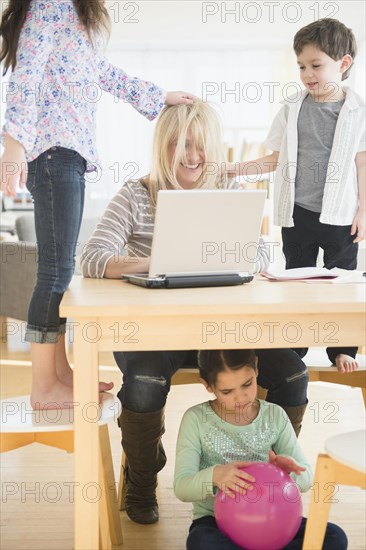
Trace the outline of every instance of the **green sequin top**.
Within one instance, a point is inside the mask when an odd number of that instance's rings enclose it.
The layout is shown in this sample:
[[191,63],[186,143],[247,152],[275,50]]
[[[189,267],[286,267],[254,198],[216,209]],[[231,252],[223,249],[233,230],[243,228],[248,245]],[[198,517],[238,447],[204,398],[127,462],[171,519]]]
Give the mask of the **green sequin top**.
[[228,463],[234,461],[268,462],[268,456],[269,450],[273,450],[276,454],[286,455],[291,457],[306,470],[299,475],[291,474],[302,492],[308,491],[312,484],[312,472],[300,447],[290,422],[284,410],[277,405],[260,400],[260,407],[258,415],[252,423],[244,426],[238,426],[227,422],[218,416],[211,407],[210,402],[205,402],[188,409],[182,419],[177,442],[174,482],[174,490],[176,495],[180,500],[193,502],[193,520],[204,516],[213,515],[214,499],[216,489],[213,484],[213,471],[215,465]]

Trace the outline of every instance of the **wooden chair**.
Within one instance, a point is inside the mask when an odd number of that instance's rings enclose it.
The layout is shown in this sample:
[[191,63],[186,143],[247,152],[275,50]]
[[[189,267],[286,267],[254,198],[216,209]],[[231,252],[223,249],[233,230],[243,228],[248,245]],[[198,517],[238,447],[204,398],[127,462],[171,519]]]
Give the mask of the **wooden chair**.
[[366,488],[366,451],[365,446],[366,430],[360,430],[335,436],[326,440],[325,445],[326,454],[318,454],[313,488],[303,544],[303,550],[318,550],[322,547],[331,504],[334,491],[338,484]]
[[[360,388],[362,392],[365,408],[366,406],[366,356],[362,354],[357,354],[357,359],[359,366],[357,370],[351,373],[341,373],[333,366],[330,363],[323,348],[310,348],[304,360],[308,368],[309,382],[313,382],[320,381]],[[262,388],[258,387],[258,397],[265,400],[266,394],[266,390]]]
[[[72,414],[72,409],[60,410],[31,411],[29,395],[19,397],[9,398],[1,401],[1,452],[7,452],[35,442],[64,450],[73,453],[74,445]],[[100,509],[100,520],[99,531],[101,550],[110,549],[112,544],[118,546],[123,543],[122,529],[118,510],[110,442],[107,423],[118,418],[121,408],[119,399],[109,393],[104,393],[102,402],[99,423],[100,454],[99,458],[101,498],[99,503]]]
[[335,367],[330,365],[330,363],[323,348],[310,348],[304,360],[308,367],[309,377],[309,381],[321,381],[361,388],[362,393],[365,406],[366,406],[366,356],[362,354],[357,354],[357,359],[359,366],[357,370],[351,373],[339,373]]

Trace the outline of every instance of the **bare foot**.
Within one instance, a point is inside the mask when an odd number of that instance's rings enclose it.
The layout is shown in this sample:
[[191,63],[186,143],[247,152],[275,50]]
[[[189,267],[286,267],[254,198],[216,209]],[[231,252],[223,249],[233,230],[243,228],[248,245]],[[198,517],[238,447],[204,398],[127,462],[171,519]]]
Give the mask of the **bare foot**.
[[73,407],[73,392],[72,388],[57,380],[51,386],[46,389],[36,388],[32,388],[30,399],[31,405],[34,410],[53,409],[67,409]]
[[[73,388],[73,371],[69,363],[66,352],[65,345],[65,333],[60,338],[56,345],[53,349],[54,353],[55,366],[57,379],[64,385],[70,387],[68,388]],[[112,382],[108,383],[103,382],[99,382],[99,392],[108,391],[112,389],[114,385]]]
[[335,360],[335,365],[337,368],[338,372],[347,373],[355,371],[358,367],[358,364],[356,360],[352,357],[346,354],[338,354]]
[[103,392],[111,390],[114,386],[114,383],[112,382],[107,383],[105,382],[99,382],[99,392]]
[[60,381],[63,384],[70,387],[71,389],[73,386],[73,371],[68,363],[65,363],[61,364],[56,361],[56,371],[57,377]]
[[[33,410],[41,410],[66,409],[73,408],[74,404],[73,393],[73,388],[58,381],[56,381],[51,388],[46,391],[32,389],[30,401]],[[99,396],[98,403],[102,404],[102,392],[112,389],[114,383],[99,382]]]
[[[72,388],[73,386],[73,371],[68,364],[63,363],[62,365],[56,363],[56,370],[57,376],[61,383]],[[103,392],[111,390],[114,386],[113,382],[105,383],[107,382],[99,382],[99,392]]]

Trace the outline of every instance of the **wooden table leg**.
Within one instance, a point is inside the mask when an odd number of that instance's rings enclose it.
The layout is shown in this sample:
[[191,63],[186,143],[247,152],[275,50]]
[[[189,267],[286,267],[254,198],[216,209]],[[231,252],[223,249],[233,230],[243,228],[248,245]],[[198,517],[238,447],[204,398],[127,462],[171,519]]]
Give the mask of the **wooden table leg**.
[[110,536],[113,545],[117,546],[123,544],[123,539],[121,521],[119,512],[112,458],[108,427],[107,424],[100,426],[99,438],[100,436],[100,454],[101,466],[100,464],[103,490],[103,500],[106,504],[108,520],[108,529]]
[[99,501],[101,494],[101,488],[99,482],[99,428],[98,424],[99,416],[98,377],[98,349],[93,325],[97,325],[96,320],[86,319],[74,319],[74,396],[75,458],[75,496],[74,511],[75,525],[74,546],[75,550],[98,550],[99,544]]

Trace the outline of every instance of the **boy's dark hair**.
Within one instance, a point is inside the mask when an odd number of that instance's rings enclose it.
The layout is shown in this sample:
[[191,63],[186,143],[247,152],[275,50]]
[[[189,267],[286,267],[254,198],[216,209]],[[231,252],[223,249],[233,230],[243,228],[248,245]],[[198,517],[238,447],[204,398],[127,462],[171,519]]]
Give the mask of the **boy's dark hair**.
[[213,387],[216,382],[218,373],[230,370],[235,371],[247,366],[256,369],[256,356],[254,350],[243,350],[202,350],[198,352],[198,365],[201,378],[206,381],[209,386]]
[[[322,51],[334,60],[338,61],[345,55],[349,54],[354,61],[357,51],[357,47],[355,38],[353,32],[338,20],[329,18],[322,18],[300,29],[296,34],[294,38],[293,47],[297,57],[307,44],[313,44]],[[342,80],[348,79],[352,65],[342,74]]]

